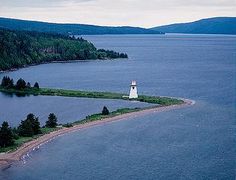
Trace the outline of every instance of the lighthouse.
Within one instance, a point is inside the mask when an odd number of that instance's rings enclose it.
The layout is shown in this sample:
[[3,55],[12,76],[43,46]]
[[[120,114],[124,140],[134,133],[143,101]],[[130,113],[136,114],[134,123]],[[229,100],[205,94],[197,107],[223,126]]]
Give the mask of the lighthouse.
[[130,90],[129,99],[134,99],[138,98],[137,85],[136,81],[132,81],[130,86]]

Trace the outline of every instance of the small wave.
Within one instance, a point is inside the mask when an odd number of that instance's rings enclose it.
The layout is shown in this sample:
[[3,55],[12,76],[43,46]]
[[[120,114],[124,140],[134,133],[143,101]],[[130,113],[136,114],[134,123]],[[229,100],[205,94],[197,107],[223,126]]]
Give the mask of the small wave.
[[34,147],[30,150],[20,158],[20,162],[21,160],[23,164],[27,164],[26,163],[31,157],[31,153],[40,149],[40,147],[49,142],[53,140],[54,139],[56,138],[54,137],[44,142],[39,144],[39,145]]

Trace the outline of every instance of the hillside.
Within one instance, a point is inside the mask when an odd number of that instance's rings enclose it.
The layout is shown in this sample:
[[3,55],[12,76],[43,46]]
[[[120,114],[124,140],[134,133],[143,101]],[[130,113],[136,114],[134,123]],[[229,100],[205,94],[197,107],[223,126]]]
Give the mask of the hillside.
[[174,24],[162,26],[151,28],[151,30],[154,30],[163,32],[168,33],[180,33],[199,34],[236,34],[236,17],[218,17],[214,18],[204,19],[197,21],[188,23],[184,23]]
[[148,29],[136,27],[132,27],[126,26],[119,27],[99,26],[92,25],[76,24],[65,24],[51,23],[34,21],[20,20],[16,19],[2,18],[0,16],[0,27],[5,28],[7,28],[11,30],[20,30],[31,31],[46,32],[50,32],[62,34],[84,35],[92,35],[113,34],[160,34],[160,32],[155,31]]
[[0,29],[0,71],[7,70],[14,68],[18,68],[33,64],[38,64],[46,62],[57,61],[75,60],[96,59],[106,59],[123,58],[127,58],[127,55],[123,53],[119,53],[112,51],[100,49],[101,50],[97,50],[93,44],[81,38],[75,39],[77,38],[62,35],[36,32],[16,31],[8,30],[4,29]]

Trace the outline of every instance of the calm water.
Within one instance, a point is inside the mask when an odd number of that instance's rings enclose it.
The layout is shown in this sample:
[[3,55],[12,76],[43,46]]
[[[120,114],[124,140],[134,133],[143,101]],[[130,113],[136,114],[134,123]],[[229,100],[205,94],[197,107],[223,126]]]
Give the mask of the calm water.
[[58,123],[66,124],[66,123],[84,119],[88,115],[99,113],[102,111],[103,106],[105,106],[111,111],[121,108],[128,107],[126,108],[146,107],[151,105],[147,103],[136,102],[132,101],[116,100],[100,99],[78,98],[61,97],[43,96],[29,96],[27,97],[7,96],[1,93],[0,96],[1,103],[0,108],[1,106],[0,113],[0,121],[1,125],[4,120],[8,120],[11,126],[15,127],[19,125],[20,122],[26,118],[27,114],[31,113],[35,114],[39,118],[41,125],[44,125],[48,117],[49,113],[53,112],[57,115]]
[[[0,76],[7,75],[16,78],[21,77],[31,82],[38,81],[41,86],[74,89],[127,92],[128,85],[132,79],[137,80],[139,92],[144,94],[155,95],[177,96],[189,98],[196,100],[196,105],[192,107],[173,111],[133,118],[123,121],[108,124],[72,133],[58,138],[43,146],[38,150],[31,153],[25,164],[21,162],[0,174],[3,179],[111,179],[235,179],[236,165],[236,124],[235,120],[236,114],[235,104],[236,100],[235,90],[236,64],[236,36],[178,35],[153,36],[149,35],[140,35],[138,36],[86,36],[85,38],[93,42],[98,47],[112,49],[128,53],[129,60],[83,62],[63,64],[48,64],[23,69],[13,72],[1,74]],[[0,96],[0,107],[4,106],[3,101],[6,97]],[[56,103],[54,108],[57,109],[61,104]],[[21,100],[14,98],[18,102],[20,107]]]

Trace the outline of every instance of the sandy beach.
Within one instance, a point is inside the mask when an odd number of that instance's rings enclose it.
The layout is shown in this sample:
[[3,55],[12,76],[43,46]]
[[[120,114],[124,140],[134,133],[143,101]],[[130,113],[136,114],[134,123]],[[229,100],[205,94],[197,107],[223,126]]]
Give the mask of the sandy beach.
[[180,105],[175,105],[159,107],[149,108],[151,109],[146,109],[117,116],[108,118],[83,124],[76,125],[70,128],[63,128],[59,130],[50,133],[42,136],[32,141],[26,143],[19,147],[16,151],[7,153],[1,153],[0,156],[0,168],[3,169],[10,167],[12,163],[21,160],[22,157],[29,152],[43,144],[46,143],[52,139],[64,134],[67,133],[95,126],[113,122],[127,119],[132,117],[145,115],[147,114],[161,112],[177,109],[193,105],[195,102],[191,100],[187,99],[181,99],[185,102],[184,103]]

